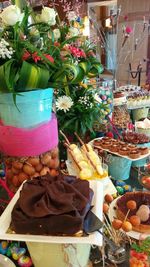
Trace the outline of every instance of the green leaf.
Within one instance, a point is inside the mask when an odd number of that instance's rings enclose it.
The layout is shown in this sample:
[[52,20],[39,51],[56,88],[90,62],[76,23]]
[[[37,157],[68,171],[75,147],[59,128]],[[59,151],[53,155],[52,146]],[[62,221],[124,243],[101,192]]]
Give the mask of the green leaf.
[[41,68],[33,64],[31,64],[25,61],[24,60],[20,71],[18,85],[17,87],[18,91],[22,91],[27,90],[45,88],[48,86],[49,74],[48,70],[46,69]]

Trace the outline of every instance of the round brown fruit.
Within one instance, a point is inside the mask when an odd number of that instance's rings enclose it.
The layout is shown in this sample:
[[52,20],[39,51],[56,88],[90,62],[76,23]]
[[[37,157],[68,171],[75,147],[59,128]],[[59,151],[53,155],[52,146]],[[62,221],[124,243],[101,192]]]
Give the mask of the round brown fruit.
[[59,173],[57,170],[53,169],[50,170],[50,175],[54,177],[58,175]]
[[23,167],[23,169],[24,173],[25,173],[30,176],[32,176],[35,172],[35,171],[34,167],[30,166],[27,164],[26,163]]
[[11,169],[13,174],[18,174],[19,173],[19,169],[17,169],[13,167]]
[[21,172],[20,174],[19,172],[18,179],[20,183],[21,183],[28,179],[29,176],[23,172]]
[[107,203],[111,203],[113,200],[113,196],[109,194],[106,194],[105,196],[105,200]]
[[112,225],[115,230],[119,230],[122,226],[123,222],[122,221],[118,219],[115,219],[112,221]]
[[40,161],[39,157],[31,157],[27,160],[27,164],[28,163],[35,167],[36,166],[40,163]]
[[140,218],[136,215],[134,215],[130,217],[130,223],[134,226],[139,226],[141,222]]
[[109,209],[109,205],[107,203],[103,203],[103,212],[106,213],[107,213]]
[[21,170],[23,166],[23,163],[22,163],[18,161],[14,161],[13,163],[12,161],[12,166],[16,169]]
[[127,205],[127,208],[131,210],[135,210],[137,207],[137,205],[135,201],[133,200],[129,200],[126,205]]
[[44,165],[50,164],[49,163],[51,159],[51,156],[49,154],[45,154],[41,159],[41,163]]
[[58,157],[58,155],[59,151],[57,147],[55,148],[51,151],[51,156],[53,159]]
[[35,166],[35,170],[38,172],[40,172],[42,170],[43,166],[40,162],[39,164]]
[[51,169],[52,168],[57,169],[59,166],[59,160],[55,158],[56,159],[51,159],[48,165]]
[[132,230],[132,224],[130,222],[126,221],[125,220],[122,224],[122,229],[126,232],[128,232]]
[[41,176],[43,176],[47,174],[48,173],[50,173],[50,169],[47,167],[43,167],[43,168],[40,173]]
[[21,184],[20,183],[17,176],[15,175],[12,179],[12,184],[16,187],[17,187]]

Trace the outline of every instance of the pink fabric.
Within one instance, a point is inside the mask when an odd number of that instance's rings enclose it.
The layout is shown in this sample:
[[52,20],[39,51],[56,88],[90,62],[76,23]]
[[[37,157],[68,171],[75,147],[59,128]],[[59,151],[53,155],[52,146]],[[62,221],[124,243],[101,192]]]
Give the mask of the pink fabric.
[[18,128],[11,126],[6,126],[0,125],[0,151],[6,155],[11,156],[16,156],[20,157],[25,156],[35,156],[45,152],[52,149],[58,145],[58,129],[56,116],[53,113],[52,118],[52,119],[48,122],[37,127],[32,129],[24,129]]

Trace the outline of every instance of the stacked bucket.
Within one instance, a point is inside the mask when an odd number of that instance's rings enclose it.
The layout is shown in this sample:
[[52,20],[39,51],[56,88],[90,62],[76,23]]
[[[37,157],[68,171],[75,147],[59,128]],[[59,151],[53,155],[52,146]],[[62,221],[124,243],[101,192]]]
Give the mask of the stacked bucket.
[[0,94],[0,151],[3,156],[6,169],[6,178],[7,184],[12,191],[15,192],[25,179],[26,180],[49,173],[54,176],[57,175],[59,165],[58,144],[58,135],[57,120],[55,116],[52,112],[53,89],[49,88],[48,89],[23,92],[16,96],[15,102],[12,93]]

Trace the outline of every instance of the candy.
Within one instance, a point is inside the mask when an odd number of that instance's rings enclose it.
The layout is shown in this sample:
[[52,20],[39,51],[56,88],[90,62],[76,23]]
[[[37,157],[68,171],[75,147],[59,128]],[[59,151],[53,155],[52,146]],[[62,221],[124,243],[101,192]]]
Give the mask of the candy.
[[115,219],[112,221],[112,225],[115,230],[119,230],[122,226],[123,222],[122,221],[118,219]]
[[127,205],[127,208],[131,210],[135,210],[137,206],[136,202],[132,200],[129,200],[126,205]]
[[109,195],[111,194],[106,194],[105,196],[105,200],[107,203],[111,203],[113,200],[113,196]]
[[116,186],[116,189],[119,195],[123,195],[124,193],[124,188],[119,186]]
[[131,192],[132,191],[132,187],[129,185],[125,185],[123,186],[125,194],[127,192]]
[[125,220],[122,224],[122,229],[126,232],[128,232],[132,230],[132,224],[130,222],[126,221]]
[[116,186],[125,186],[127,184],[122,180],[117,180],[115,183]]
[[18,265],[22,267],[28,267],[32,266],[32,262],[31,258],[28,258],[30,257],[23,255],[25,256],[20,257],[18,260]]

